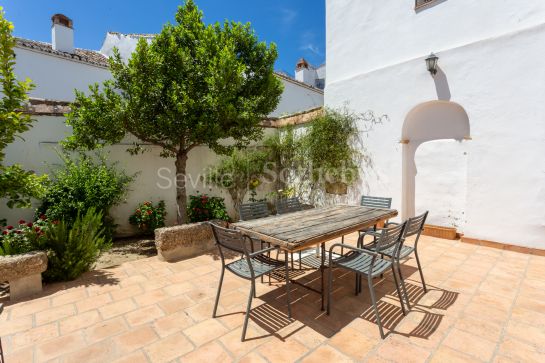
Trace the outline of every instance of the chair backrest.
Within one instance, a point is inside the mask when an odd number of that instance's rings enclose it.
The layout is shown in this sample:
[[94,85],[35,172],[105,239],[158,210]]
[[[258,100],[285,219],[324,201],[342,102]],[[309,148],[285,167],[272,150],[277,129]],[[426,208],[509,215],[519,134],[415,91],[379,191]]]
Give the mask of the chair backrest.
[[387,228],[382,229],[380,237],[379,237],[375,246],[375,252],[380,253],[387,250],[394,248],[392,255],[396,257],[403,241],[404,233],[405,227],[406,229],[407,222]]
[[405,232],[405,237],[407,237],[415,235],[420,235],[423,229],[428,215],[428,211],[426,211],[426,212],[418,216],[413,217],[408,219],[406,223],[407,223],[406,229]]
[[248,255],[248,251],[245,238],[240,231],[232,229],[224,228],[213,223],[209,222],[212,228],[214,236],[223,259],[223,253],[222,248],[239,253],[246,255]]
[[294,197],[290,198],[286,198],[277,200],[276,205],[277,214],[282,214],[294,212],[303,210],[302,209],[302,205],[297,197]]
[[263,201],[264,202],[259,202],[243,204],[239,207],[239,215],[241,220],[246,221],[255,219],[262,218],[269,216],[269,212],[268,208],[267,203]]
[[392,198],[382,197],[366,196],[362,196],[361,201],[361,206],[369,207],[378,208],[390,209],[391,207]]

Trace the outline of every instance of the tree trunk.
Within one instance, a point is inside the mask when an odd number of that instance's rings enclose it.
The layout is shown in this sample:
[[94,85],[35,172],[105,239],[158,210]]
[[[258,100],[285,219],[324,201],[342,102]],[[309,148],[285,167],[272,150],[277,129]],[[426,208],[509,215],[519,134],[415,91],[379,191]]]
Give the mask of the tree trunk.
[[182,151],[177,154],[175,163],[176,169],[176,191],[177,213],[177,224],[184,224],[188,222],[187,211],[187,203],[186,180],[186,165],[188,157],[187,152]]

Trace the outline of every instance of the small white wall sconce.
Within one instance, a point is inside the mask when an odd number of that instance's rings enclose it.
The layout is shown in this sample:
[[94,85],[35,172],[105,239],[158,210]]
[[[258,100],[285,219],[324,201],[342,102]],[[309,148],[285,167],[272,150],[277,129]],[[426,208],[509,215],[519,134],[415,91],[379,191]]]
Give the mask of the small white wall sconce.
[[438,57],[433,53],[431,53],[426,59],[426,63],[427,69],[433,77],[437,72],[437,66],[439,57]]

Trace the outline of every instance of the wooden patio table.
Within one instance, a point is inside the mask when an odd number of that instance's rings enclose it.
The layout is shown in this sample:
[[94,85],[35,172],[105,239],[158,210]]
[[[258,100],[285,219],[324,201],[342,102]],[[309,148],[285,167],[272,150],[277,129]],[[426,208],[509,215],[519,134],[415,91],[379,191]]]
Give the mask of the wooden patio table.
[[297,283],[321,294],[323,311],[324,305],[324,277],[325,255],[325,243],[336,238],[361,230],[367,229],[398,215],[397,210],[348,205],[335,205],[337,206],[324,207],[311,209],[247,221],[243,221],[231,224],[230,226],[249,236],[269,243],[288,253],[305,250],[313,246],[321,246],[322,253],[320,255],[321,291],[315,290],[306,285]]

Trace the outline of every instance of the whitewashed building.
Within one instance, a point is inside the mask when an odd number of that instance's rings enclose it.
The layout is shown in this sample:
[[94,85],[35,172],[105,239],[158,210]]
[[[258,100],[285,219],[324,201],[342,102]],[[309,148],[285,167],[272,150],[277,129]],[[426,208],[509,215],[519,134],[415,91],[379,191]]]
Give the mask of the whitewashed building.
[[[402,219],[429,209],[429,224],[453,226],[467,238],[545,249],[545,71],[543,56],[545,48],[545,2],[541,0],[511,1],[481,0],[397,0],[381,1],[359,0],[326,0],[328,80],[324,97],[326,106],[339,106],[347,102],[353,110],[363,112],[369,109],[389,116],[389,121],[375,126],[365,141],[374,165],[367,180],[359,186],[361,193],[393,197],[393,206],[401,211]],[[432,51],[438,58],[436,74],[432,76],[425,61]]]
[[[115,43],[127,58],[136,45],[136,39],[143,35],[122,35],[118,33],[108,33],[104,41],[103,52],[76,48],[77,35],[74,31],[72,20],[61,14],[57,14],[52,17],[52,44],[17,38],[16,55],[16,74],[20,79],[30,78],[36,86],[31,92],[33,118],[37,120],[29,131],[22,135],[24,140],[18,140],[6,148],[6,163],[19,163],[25,168],[41,174],[51,171],[59,161],[55,148],[71,131],[64,123],[69,102],[74,100],[74,90],[87,91],[90,84],[106,80],[111,77],[108,67],[108,57],[112,38],[124,40]],[[145,200],[159,201],[164,199],[167,204],[169,224],[176,221],[173,160],[158,157],[160,150],[153,147],[152,152],[133,157],[126,152],[127,144],[122,144],[111,146],[111,159],[119,162],[119,166],[131,174],[138,173],[126,203],[115,208],[112,214],[120,226],[117,231],[121,234],[131,234],[134,230],[128,223],[128,217],[139,203]],[[283,75],[277,74],[284,86],[284,92],[277,108],[270,116],[275,117],[299,112],[323,105],[323,91]],[[203,169],[217,161],[217,156],[206,147],[199,147],[191,151],[187,166],[189,178],[187,195],[195,194],[197,191],[224,196],[229,209],[232,209],[229,196],[224,191],[204,188],[199,178]],[[7,218],[9,223],[14,223],[21,218],[30,219],[33,214],[33,210],[11,209],[0,203],[0,217]]]

